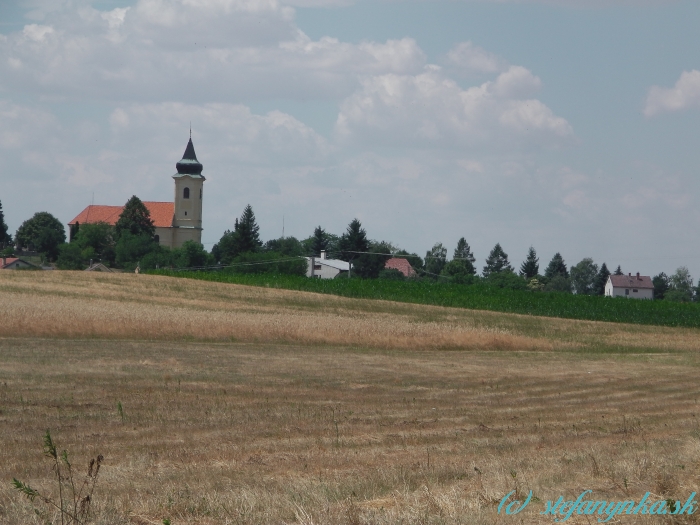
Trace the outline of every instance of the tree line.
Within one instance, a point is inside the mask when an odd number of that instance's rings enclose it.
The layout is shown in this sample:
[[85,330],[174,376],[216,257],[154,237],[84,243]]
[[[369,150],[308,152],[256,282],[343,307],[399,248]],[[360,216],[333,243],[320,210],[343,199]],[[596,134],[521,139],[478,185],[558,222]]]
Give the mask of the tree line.
[[[135,195],[126,204],[116,224],[99,223],[78,225],[71,233],[71,240],[67,243],[63,225],[48,212],[39,212],[22,224],[13,238],[8,233],[0,202],[0,249],[5,257],[23,249],[39,252],[46,261],[55,263],[60,269],[83,269],[91,262],[101,262],[107,266],[131,270],[138,266],[142,269],[165,268],[220,267],[243,273],[277,273],[305,275],[307,266],[304,256],[318,256],[325,251],[328,258],[336,258],[351,263],[351,277],[368,279],[406,279],[398,270],[384,268],[390,257],[402,257],[408,260],[419,279],[452,282],[466,285],[483,282],[502,288],[590,295],[604,295],[606,282],[611,273],[605,261],[599,266],[589,257],[569,267],[559,252],[554,255],[541,273],[536,248],[530,247],[519,269],[515,269],[499,242],[490,252],[479,275],[475,265],[476,259],[465,237],[460,238],[450,260],[442,243],[437,243],[422,257],[399,248],[391,242],[370,240],[359,219],[353,219],[341,236],[328,232],[318,225],[309,237],[301,240],[294,237],[282,237],[262,242],[252,206],[247,205],[231,230],[226,230],[209,253],[198,243],[187,241],[181,248],[171,249],[160,246],[155,239],[155,229],[147,208]],[[680,267],[671,275],[661,273],[653,277],[654,298],[679,302],[700,301],[700,282],[696,288],[687,267]],[[623,275],[619,264],[613,274]]]

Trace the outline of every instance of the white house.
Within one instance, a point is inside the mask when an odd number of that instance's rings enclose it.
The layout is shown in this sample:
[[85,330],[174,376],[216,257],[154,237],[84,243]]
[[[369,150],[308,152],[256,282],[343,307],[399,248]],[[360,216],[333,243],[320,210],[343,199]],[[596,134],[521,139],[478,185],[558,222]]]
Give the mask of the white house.
[[330,279],[334,278],[342,273],[348,273],[350,269],[350,263],[341,260],[331,259],[326,259],[326,251],[321,251],[320,257],[306,257],[308,263],[307,272],[307,277]]
[[616,297],[622,297],[640,299],[648,299],[652,300],[654,296],[654,288],[651,277],[647,276],[642,276],[638,273],[633,277],[631,273],[627,276],[621,275],[610,275],[605,287],[605,296]]

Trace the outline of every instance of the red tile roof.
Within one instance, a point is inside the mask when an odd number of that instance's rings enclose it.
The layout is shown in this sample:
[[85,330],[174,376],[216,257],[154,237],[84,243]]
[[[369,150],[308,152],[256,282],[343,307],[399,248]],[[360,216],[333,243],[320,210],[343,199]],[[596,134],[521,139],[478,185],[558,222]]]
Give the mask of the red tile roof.
[[647,276],[631,275],[611,275],[610,277],[613,287],[618,288],[636,288],[653,289],[654,287],[651,277]]
[[[103,222],[111,225],[115,225],[121,214],[124,207],[120,206],[96,205],[89,205],[81,213],[68,223],[70,226],[76,223],[85,224]],[[172,227],[174,212],[174,203],[170,202],[162,202],[144,201],[143,203],[148,210],[155,227]]]
[[409,277],[413,277],[417,275],[415,271],[410,264],[407,259],[401,258],[392,258],[387,260],[385,264],[385,269],[395,269],[401,272],[404,276]]
[[0,268],[4,269],[19,259],[20,258],[5,258],[5,264],[2,264],[3,259],[0,258]]

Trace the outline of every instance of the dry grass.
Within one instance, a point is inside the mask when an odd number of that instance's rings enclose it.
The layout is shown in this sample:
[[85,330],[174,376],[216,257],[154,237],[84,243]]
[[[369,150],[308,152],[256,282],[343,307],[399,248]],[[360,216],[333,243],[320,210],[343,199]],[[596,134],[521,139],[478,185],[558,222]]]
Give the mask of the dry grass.
[[[700,457],[697,331],[580,322],[365,301],[144,276],[99,276],[58,272],[2,274],[0,286],[0,523],[34,523],[26,502],[9,488],[12,476],[45,487],[50,474],[41,456],[41,436],[47,427],[76,460],[100,453],[107,457],[97,495],[99,524],[158,524],[166,516],[174,523],[323,524],[400,524],[543,523],[541,502],[516,517],[497,516],[496,502],[510,490],[531,491],[542,500],[577,496],[583,489],[594,489],[596,499],[624,500],[650,491],[659,497],[684,498],[697,488]],[[629,516],[615,522],[654,523],[654,519]],[[590,523],[580,515],[567,523]],[[118,401],[125,408],[123,421],[117,411]]]

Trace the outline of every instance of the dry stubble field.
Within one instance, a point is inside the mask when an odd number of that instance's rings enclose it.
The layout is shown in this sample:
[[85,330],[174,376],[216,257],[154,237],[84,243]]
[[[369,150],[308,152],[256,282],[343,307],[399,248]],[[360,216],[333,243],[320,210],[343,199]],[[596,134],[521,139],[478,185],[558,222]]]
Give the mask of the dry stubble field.
[[[554,523],[536,513],[544,508],[538,501],[516,516],[497,515],[499,498],[515,489],[546,501],[592,489],[593,499],[626,500],[651,492],[654,497],[683,499],[700,487],[700,395],[697,378],[700,331],[573,321],[351,299],[150,276],[49,272],[1,272],[0,277],[0,523],[35,523],[29,504],[9,486],[13,476],[49,490],[50,466],[41,453],[41,437],[47,428],[79,465],[98,452],[106,457],[95,499],[96,522],[106,524],[213,523],[286,524],[429,524]],[[623,516],[612,523],[667,523],[673,519]],[[595,517],[576,516],[566,523],[596,523]]]

